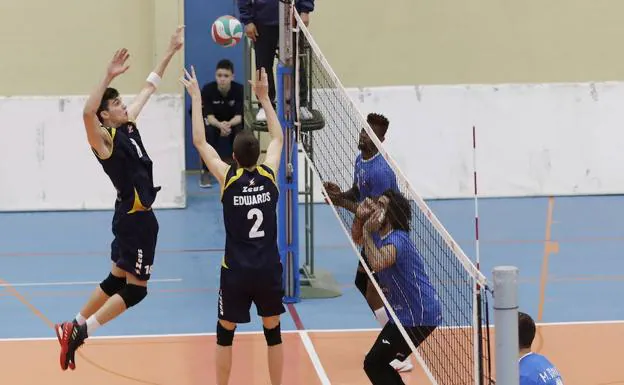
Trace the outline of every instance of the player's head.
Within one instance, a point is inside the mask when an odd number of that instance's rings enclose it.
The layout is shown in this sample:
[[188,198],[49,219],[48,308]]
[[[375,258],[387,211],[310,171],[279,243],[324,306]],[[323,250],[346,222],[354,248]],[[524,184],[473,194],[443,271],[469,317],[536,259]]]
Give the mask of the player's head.
[[[389,125],[389,121],[384,115],[375,113],[370,113],[367,117],[367,122],[370,126],[377,137],[382,143],[385,139],[385,135],[388,129]],[[366,131],[363,128],[360,133],[358,146],[359,150],[364,152],[371,153],[376,153],[378,150],[374,143],[370,138]]]
[[229,89],[230,85],[234,78],[234,65],[230,60],[226,59],[222,59],[217,63],[216,70],[215,78],[219,89]]
[[128,121],[127,107],[123,102],[117,90],[109,87],[105,91],[101,100],[100,105],[97,111],[97,117],[103,125],[110,127],[117,127]]
[[236,136],[233,143],[233,158],[237,163],[239,167],[247,168],[254,167],[257,163],[260,153],[260,145],[258,139],[250,131],[244,130],[239,133]]
[[536,326],[533,319],[527,314],[522,312],[518,312],[519,343],[519,347],[521,350],[526,349],[530,349],[536,334]]
[[411,216],[411,209],[409,201],[403,194],[392,189],[388,189],[378,198],[378,205],[385,209],[385,222],[389,224],[392,229],[408,231],[410,230]]

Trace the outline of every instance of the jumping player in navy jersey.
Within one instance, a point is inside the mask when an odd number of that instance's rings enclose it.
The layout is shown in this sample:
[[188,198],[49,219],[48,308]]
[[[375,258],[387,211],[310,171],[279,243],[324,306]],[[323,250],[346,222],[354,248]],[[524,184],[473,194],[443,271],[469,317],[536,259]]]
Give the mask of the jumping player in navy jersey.
[[141,302],[147,296],[147,286],[152,270],[159,226],[152,207],[160,188],[154,186],[151,160],[145,148],[135,121],[146,103],[156,90],[168,64],[173,57],[183,46],[183,27],[179,26],[172,36],[165,56],[147,78],[146,83],[131,105],[126,107],[122,101],[117,90],[108,86],[114,79],[128,70],[129,52],[124,48],[116,52],[108,66],[105,77],[89,97],[84,107],[83,118],[89,145],[117,191],[117,196],[112,223],[113,240],[111,246],[112,267],[108,277],[102,281],[73,321],[65,322],[55,326],[57,337],[61,346],[60,363],[62,370],[75,369],[75,352],[96,329],[117,317],[131,307]]
[[[411,218],[410,202],[400,193],[389,189],[375,202],[368,198],[360,206],[367,206],[364,210],[370,212],[361,231],[354,231],[355,240],[363,244],[371,270],[377,273],[377,280],[389,303],[416,348],[441,324],[441,308],[437,294],[426,273],[423,259],[409,235]],[[376,341],[364,360],[364,369],[372,385],[385,385],[404,384],[397,370],[390,365],[394,360],[403,361],[412,353],[410,347],[392,318],[383,328]]]
[[531,348],[536,332],[536,326],[532,318],[527,314],[522,312],[518,312],[519,342],[519,353],[520,357],[519,362],[519,385],[564,385],[562,377],[556,367],[543,355],[533,352]]
[[277,242],[277,206],[279,193],[276,182],[283,144],[282,129],[268,94],[268,83],[265,68],[258,72],[255,82],[250,82],[259,101],[266,112],[268,130],[271,137],[263,164],[257,164],[260,153],[259,140],[250,131],[242,131],[235,137],[233,145],[233,158],[237,164],[231,166],[221,160],[218,153],[206,141],[201,105],[201,94],[193,67],[190,75],[187,71],[181,80],[192,99],[193,142],[209,170],[221,185],[221,197],[226,236],[224,257],[222,262],[218,306],[216,365],[217,385],[227,385],[229,380],[232,360],[232,346],[237,323],[250,323],[250,309],[253,302],[256,306],[258,315],[262,318],[264,333],[268,349],[268,366],[272,385],[282,385],[283,352],[280,325],[280,316],[285,310],[283,304],[282,267]]
[[[358,205],[368,198],[375,200],[387,189],[399,190],[394,172],[366,131],[362,129],[359,136],[358,148],[360,152],[355,159],[353,182],[352,187],[343,193],[339,186],[332,182],[325,182],[324,186],[332,202],[338,207],[342,207],[355,214]],[[370,282],[369,278],[359,262],[355,278],[355,285],[364,297],[382,328],[388,320],[387,315],[380,297]],[[383,142],[389,126],[389,121],[383,114],[372,113],[367,115],[367,122],[379,140]],[[410,359],[403,362],[396,361],[393,365],[396,369],[402,372],[411,370],[413,366]],[[367,257],[363,249],[360,254],[366,262]],[[355,220],[352,227],[362,226]]]

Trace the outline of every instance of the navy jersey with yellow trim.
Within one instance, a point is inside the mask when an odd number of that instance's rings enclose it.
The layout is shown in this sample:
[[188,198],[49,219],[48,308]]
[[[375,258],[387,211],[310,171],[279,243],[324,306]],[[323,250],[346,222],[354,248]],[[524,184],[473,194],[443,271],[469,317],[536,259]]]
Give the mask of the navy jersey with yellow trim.
[[153,163],[144,146],[139,132],[134,122],[128,122],[117,128],[105,127],[112,143],[110,156],[104,158],[93,150],[99,162],[110,179],[117,191],[117,198],[115,204],[115,216],[149,210],[153,203],[160,188],[153,185]]
[[271,269],[280,263],[280,259],[277,241],[277,207],[279,192],[276,182],[276,174],[268,165],[258,165],[252,172],[243,168],[230,167],[227,171],[222,192],[223,215],[226,234],[226,242],[223,266],[229,269]]

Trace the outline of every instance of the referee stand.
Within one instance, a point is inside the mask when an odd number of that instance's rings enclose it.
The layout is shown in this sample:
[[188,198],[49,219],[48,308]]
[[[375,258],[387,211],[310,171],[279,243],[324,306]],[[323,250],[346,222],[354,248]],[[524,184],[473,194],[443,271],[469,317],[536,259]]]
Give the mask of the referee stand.
[[[280,55],[276,78],[277,113],[285,129],[297,136],[289,141],[285,139],[282,163],[285,167],[280,167],[280,208],[289,211],[286,215],[279,215],[280,221],[278,225],[280,233],[279,246],[281,253],[289,252],[293,254],[292,261],[296,261],[296,265],[289,269],[289,262],[282,256],[285,269],[286,297],[284,302],[297,302],[301,299],[314,298],[331,298],[340,296],[342,292],[338,284],[330,273],[315,266],[314,247],[314,203],[313,199],[314,179],[310,162],[314,160],[313,149],[313,131],[325,128],[325,121],[321,112],[313,108],[313,101],[311,69],[311,52],[306,45],[305,39],[297,39],[295,32],[283,33],[284,27],[281,26],[280,37],[290,35],[291,48],[299,44],[298,59],[305,62],[308,102],[306,106],[312,114],[312,119],[302,120],[299,125],[299,130],[292,129],[298,125],[287,121],[284,112],[287,103],[291,102],[294,111],[295,100],[284,100],[284,84],[292,85],[289,94],[295,95],[294,78],[295,65],[288,66],[284,65],[284,55]],[[244,129],[253,131],[260,141],[261,149],[261,158],[265,154],[269,139],[266,121],[256,121],[259,104],[255,98],[248,82],[255,72],[255,66],[252,43],[248,38],[244,36],[244,58],[243,63],[245,78]],[[289,222],[298,222],[299,197],[303,197],[304,231],[304,261],[300,264],[300,255],[298,224]],[[303,158],[303,189],[299,190],[299,170],[297,162]],[[310,160],[299,156],[298,145],[302,145]],[[293,190],[294,204],[288,204],[286,193]],[[286,160],[289,151],[298,155]],[[288,11],[289,6],[281,3],[281,9]],[[291,289],[289,296],[288,284],[297,286]],[[285,239],[289,239],[294,249],[288,245]],[[284,47],[284,38],[279,46]],[[282,218],[292,218],[287,221]],[[287,76],[289,81],[284,81]]]

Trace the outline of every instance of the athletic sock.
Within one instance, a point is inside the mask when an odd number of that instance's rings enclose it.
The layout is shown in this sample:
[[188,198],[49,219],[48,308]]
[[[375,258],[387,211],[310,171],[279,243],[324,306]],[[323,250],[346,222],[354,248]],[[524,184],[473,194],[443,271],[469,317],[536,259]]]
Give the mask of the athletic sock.
[[383,329],[385,325],[389,320],[387,313],[384,307],[380,307],[382,308],[376,309],[374,313],[377,320]]
[[75,318],[76,322],[80,325],[83,325],[88,320],[80,313],[78,313]]
[[87,333],[89,336],[91,335],[101,326],[95,316],[96,315],[92,315],[86,322],[87,328]]

